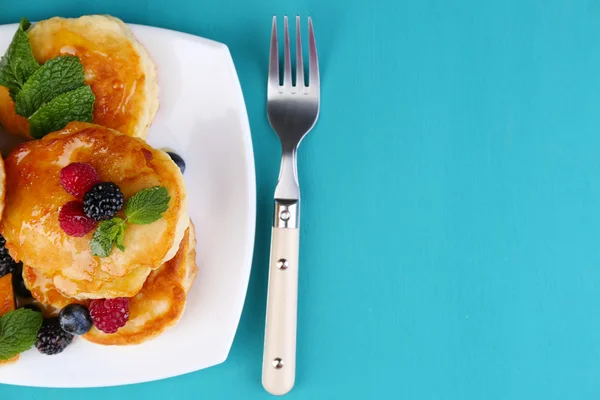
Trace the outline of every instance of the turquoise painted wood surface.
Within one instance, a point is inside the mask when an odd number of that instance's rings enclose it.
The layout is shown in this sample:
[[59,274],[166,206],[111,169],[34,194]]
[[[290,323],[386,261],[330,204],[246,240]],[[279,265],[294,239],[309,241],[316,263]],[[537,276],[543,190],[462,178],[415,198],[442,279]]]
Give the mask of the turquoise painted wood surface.
[[68,395],[89,400],[134,398],[157,399],[266,399],[260,381],[272,189],[277,177],[279,144],[265,117],[265,89],[270,21],[273,14],[311,14],[314,18],[322,68],[323,98],[321,118],[314,132],[304,141],[299,160],[303,199],[297,385],[288,399],[597,399],[600,395],[600,72],[600,2],[593,0],[418,1],[298,0],[232,0],[66,1],[0,0],[0,23],[16,22],[23,15],[34,21],[56,15],[69,16],[107,12],[130,22],[170,28],[222,41],[230,47],[240,75],[253,130],[258,184],[258,220],[253,271],[241,324],[229,360],[219,367],[168,380],[129,387],[70,391],[0,387],[0,399],[61,399]]

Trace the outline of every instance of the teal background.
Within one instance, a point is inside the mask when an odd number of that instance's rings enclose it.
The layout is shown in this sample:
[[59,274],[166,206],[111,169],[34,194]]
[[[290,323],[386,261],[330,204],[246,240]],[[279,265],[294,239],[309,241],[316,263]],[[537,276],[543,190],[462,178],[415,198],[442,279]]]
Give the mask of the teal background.
[[[265,399],[260,380],[272,194],[278,171],[279,144],[266,119],[265,104],[269,30],[272,14],[313,15],[322,71],[322,110],[319,122],[302,146],[299,162],[303,199],[297,385],[288,399],[597,399],[600,395],[600,249],[600,39],[600,0],[479,1],[235,0],[64,1],[0,0],[0,23],[13,23],[23,16],[32,19],[108,12],[129,22],[166,27],[222,41],[230,47],[242,83],[253,132],[258,186],[258,219],[253,270],[242,320],[228,361],[218,367],[163,381],[126,387],[68,391],[0,386],[0,399],[63,399],[66,395],[89,400],[133,398],[156,399]],[[81,365],[92,374],[95,366]]]

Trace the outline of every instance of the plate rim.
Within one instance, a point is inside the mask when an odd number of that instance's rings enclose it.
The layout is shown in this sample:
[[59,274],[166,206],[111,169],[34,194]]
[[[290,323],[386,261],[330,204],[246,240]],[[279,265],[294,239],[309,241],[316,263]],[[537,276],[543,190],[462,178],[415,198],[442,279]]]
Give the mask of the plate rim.
[[[256,194],[256,182],[255,161],[251,131],[247,109],[243,92],[235,64],[229,48],[226,44],[207,38],[184,32],[171,29],[140,24],[125,24],[130,27],[163,31],[185,37],[189,39],[204,42],[209,45],[220,47],[224,51],[227,53],[228,67],[235,78],[235,85],[237,89],[238,97],[237,101],[240,105],[240,120],[243,134],[246,163],[247,178],[249,183],[249,195],[250,201],[248,213],[248,237],[250,238],[247,244],[249,247],[248,259],[246,260],[244,272],[246,274],[244,281],[247,281],[242,298],[238,305],[239,314],[234,332],[230,339],[227,352],[222,360],[211,366],[218,365],[226,361],[231,350],[239,325],[248,290],[254,250],[256,230],[256,205],[257,201]],[[178,375],[172,375],[172,377],[182,375],[187,373],[185,372]],[[199,370],[190,370],[188,374]]]

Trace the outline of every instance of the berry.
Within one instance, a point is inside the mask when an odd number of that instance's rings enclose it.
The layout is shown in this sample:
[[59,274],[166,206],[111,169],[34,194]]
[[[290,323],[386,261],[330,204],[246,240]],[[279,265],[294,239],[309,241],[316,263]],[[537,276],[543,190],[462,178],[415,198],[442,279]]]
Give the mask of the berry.
[[178,166],[181,171],[182,175],[183,174],[186,168],[186,164],[182,157],[175,153],[171,152],[167,152],[167,153],[171,158],[176,165]]
[[73,335],[66,332],[61,329],[58,318],[51,318],[43,321],[42,325],[37,335],[37,341],[35,345],[40,352],[47,355],[52,355],[60,353],[73,341]]
[[12,276],[12,284],[14,293],[18,296],[25,299],[31,298],[32,294],[26,286],[23,277],[23,270],[22,272],[23,264],[21,263],[17,263],[14,272]]
[[75,237],[80,237],[84,236],[96,226],[96,221],[88,217],[84,211],[83,203],[79,201],[72,201],[67,203],[60,209],[58,218],[60,226],[67,235]]
[[91,165],[84,163],[72,163],[62,169],[60,173],[60,181],[65,191],[81,200],[87,191],[88,192],[96,183],[100,182],[100,178],[97,172]]
[[107,220],[112,218],[120,211],[124,204],[124,197],[118,186],[111,182],[102,182],[93,186],[84,196],[84,210],[87,216],[97,221]]
[[88,332],[93,327],[93,322],[90,316],[88,309],[84,306],[80,304],[70,304],[62,309],[59,314],[59,322],[63,330],[68,333],[75,335],[82,335]]
[[17,263],[13,260],[8,251],[6,247],[6,241],[4,237],[0,234],[0,277],[1,277],[10,273],[14,273],[16,268]]
[[126,298],[116,298],[112,299],[106,299],[94,300],[90,303],[89,310],[90,315],[93,321],[94,326],[101,331],[109,334],[117,332],[117,330],[125,325],[129,318],[129,300]]

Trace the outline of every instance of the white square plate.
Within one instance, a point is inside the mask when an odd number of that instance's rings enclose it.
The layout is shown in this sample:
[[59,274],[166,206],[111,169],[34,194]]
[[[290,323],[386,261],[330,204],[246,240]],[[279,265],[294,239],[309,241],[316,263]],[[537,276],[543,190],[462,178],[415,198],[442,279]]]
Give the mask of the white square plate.
[[[137,383],[175,376],[219,364],[227,358],[239,321],[248,284],[254,241],[256,192],[253,153],[249,125],[240,84],[228,48],[222,44],[187,34],[151,27],[132,25],[132,31],[149,52],[157,66],[160,86],[160,107],[147,141],[156,148],[170,148],[182,156],[187,164],[185,175],[189,198],[189,213],[196,227],[199,274],[188,296],[187,306],[180,323],[157,338],[141,345],[122,347],[99,346],[78,338],[63,354],[52,356],[41,355],[34,349],[25,352],[17,363],[0,367],[0,383],[50,387],[94,387]],[[0,54],[4,53],[18,25],[0,25]],[[4,147],[15,141],[0,132]]]

